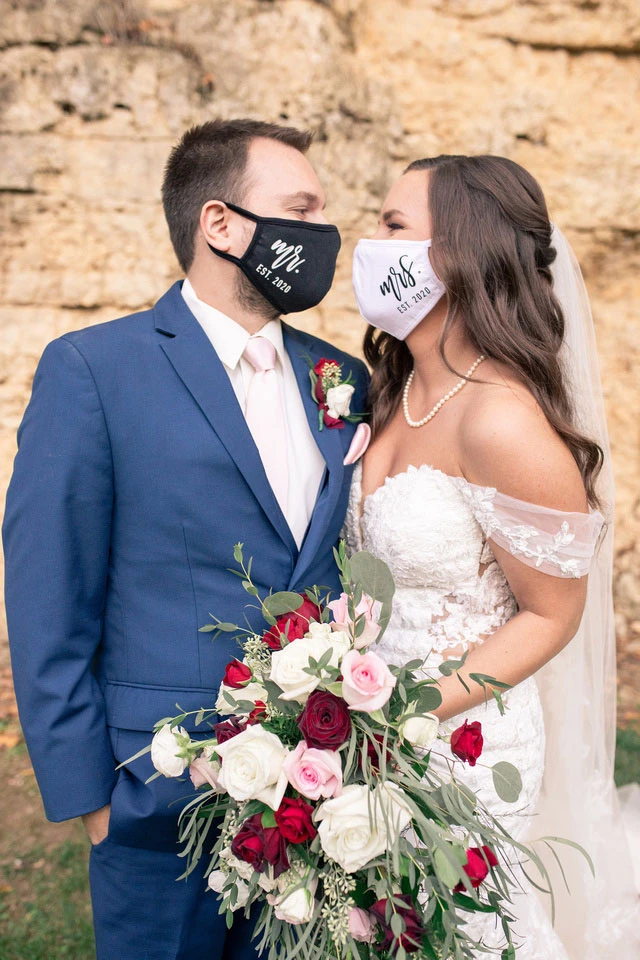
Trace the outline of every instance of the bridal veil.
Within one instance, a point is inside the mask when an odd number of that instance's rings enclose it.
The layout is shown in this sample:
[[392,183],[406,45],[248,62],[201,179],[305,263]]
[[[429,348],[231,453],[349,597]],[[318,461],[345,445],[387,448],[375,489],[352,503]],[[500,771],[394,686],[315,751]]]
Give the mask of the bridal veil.
[[636,960],[640,955],[640,916],[638,892],[635,888],[629,844],[622,825],[619,803],[613,780],[616,724],[616,681],[615,638],[612,595],[614,483],[592,316],[584,282],[576,257],[562,232],[554,226],[552,241],[558,255],[552,267],[554,290],[565,315],[565,338],[561,353],[563,368],[574,403],[576,425],[603,448],[604,464],[596,485],[605,524],[589,577],[587,601],[578,633],[569,645],[536,675],[544,712],[547,744],[543,785],[531,839],[549,836],[562,837],[581,845],[592,857],[595,879],[581,854],[566,846],[557,847],[571,895],[567,893],[563,876],[551,852],[541,843],[536,846],[552,876],[556,905],[555,926],[572,960]]

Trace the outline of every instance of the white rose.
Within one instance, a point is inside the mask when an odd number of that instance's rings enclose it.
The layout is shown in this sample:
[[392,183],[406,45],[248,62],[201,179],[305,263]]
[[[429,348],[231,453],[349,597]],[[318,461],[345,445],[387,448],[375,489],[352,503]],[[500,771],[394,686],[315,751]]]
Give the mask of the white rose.
[[[169,724],[165,724],[153,737],[151,747],[151,758],[154,768],[166,777],[172,778],[181,776],[188,765],[188,759],[178,756],[178,752],[182,749],[185,741],[189,742],[189,736],[183,727],[176,727],[172,730]],[[180,738],[185,738],[182,742]]]
[[215,709],[220,714],[248,715],[252,710],[242,709],[235,705],[249,701],[255,706],[256,701],[267,702],[268,696],[267,691],[261,683],[253,681],[241,688],[233,688],[221,683]]
[[401,834],[411,823],[412,815],[408,800],[403,790],[395,784],[390,782],[383,782],[376,789],[376,812],[384,827],[385,823],[390,831],[389,840],[390,845],[395,844]]
[[318,686],[320,679],[304,671],[309,665],[310,658],[319,661],[322,656],[330,647],[328,640],[323,635],[318,636],[308,636],[295,640],[280,650],[273,653],[270,679],[281,688],[283,700],[295,700],[301,703],[305,703],[309,695]]
[[264,872],[259,875],[258,884],[265,892],[269,893],[277,887],[277,882],[273,876],[270,868],[266,868]]
[[341,796],[327,800],[317,810],[315,819],[320,822],[318,830],[322,847],[326,855],[337,862],[346,872],[351,873],[363,868],[368,862],[380,856],[397,841],[400,834],[411,822],[411,814],[403,800],[404,795],[401,789],[392,784],[384,784],[372,791],[365,785],[354,784],[345,787]]
[[328,415],[334,418],[341,418],[349,415],[351,399],[355,389],[352,385],[342,384],[328,389],[326,396],[326,402],[328,406]]
[[316,639],[317,640],[322,640],[329,641],[331,637],[331,625],[328,623],[322,623],[313,621],[309,623],[309,627],[304,637]]
[[210,889],[219,894],[223,893],[223,905],[235,911],[244,907],[248,901],[249,891],[248,885],[242,880],[237,881],[235,885],[236,893],[236,900],[232,906],[230,900],[231,888],[223,891],[224,886],[228,879],[228,874],[221,870],[215,870],[210,873],[207,882]]
[[[400,736],[407,740],[415,747],[426,752],[430,749],[437,738],[439,727],[439,720],[434,714],[428,713],[423,715],[410,717],[400,723],[399,730]],[[409,712],[412,712],[411,707]]]
[[338,666],[344,655],[352,649],[352,643],[351,638],[347,632],[340,630],[332,630],[329,640],[329,646],[333,648],[334,656],[332,656],[331,663],[334,666]]
[[289,751],[285,748],[277,736],[258,725],[252,725],[234,737],[217,746],[217,752],[223,759],[219,780],[220,785],[237,801],[257,799],[265,803],[274,810],[278,809],[287,786],[288,781],[282,767]]
[[242,879],[247,880],[251,879],[255,871],[251,864],[236,857],[232,852],[230,848],[226,847],[220,853],[220,858],[225,861],[230,870],[234,870]]
[[345,630],[335,629],[335,624],[311,622],[309,626],[309,630],[305,636],[321,640],[326,641],[327,647],[333,648],[333,654],[330,662],[332,666],[338,667],[342,658],[352,647],[351,637]]
[[244,907],[248,901],[249,893],[249,887],[242,879],[236,882],[236,888],[237,894],[235,903],[232,905],[229,900],[229,905],[232,911],[235,911]]
[[305,886],[286,892],[275,900],[275,914],[277,918],[290,924],[300,924],[310,922],[313,917],[315,906],[315,892],[319,881],[314,877],[305,881]]
[[222,893],[228,875],[223,870],[214,870],[209,874],[207,882],[210,889],[216,893]]

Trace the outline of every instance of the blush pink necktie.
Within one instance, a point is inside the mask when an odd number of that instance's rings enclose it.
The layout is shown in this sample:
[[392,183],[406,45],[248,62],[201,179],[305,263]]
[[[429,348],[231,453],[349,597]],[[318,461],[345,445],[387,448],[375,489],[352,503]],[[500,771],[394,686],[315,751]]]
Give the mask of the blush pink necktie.
[[275,367],[277,353],[274,344],[265,337],[257,336],[249,338],[243,354],[255,370],[249,385],[246,402],[246,421],[257,447],[269,482],[283,513],[286,517],[288,493],[288,463],[284,413],[278,378]]

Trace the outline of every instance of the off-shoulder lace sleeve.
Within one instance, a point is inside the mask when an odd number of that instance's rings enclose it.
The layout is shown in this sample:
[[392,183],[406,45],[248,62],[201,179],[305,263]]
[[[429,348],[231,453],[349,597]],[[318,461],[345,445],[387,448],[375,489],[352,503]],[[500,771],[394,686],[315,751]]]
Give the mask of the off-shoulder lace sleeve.
[[584,513],[565,512],[528,503],[501,493],[493,488],[477,486],[457,477],[459,485],[486,537],[525,563],[553,576],[571,578],[579,578],[588,574],[604,519],[599,511]]

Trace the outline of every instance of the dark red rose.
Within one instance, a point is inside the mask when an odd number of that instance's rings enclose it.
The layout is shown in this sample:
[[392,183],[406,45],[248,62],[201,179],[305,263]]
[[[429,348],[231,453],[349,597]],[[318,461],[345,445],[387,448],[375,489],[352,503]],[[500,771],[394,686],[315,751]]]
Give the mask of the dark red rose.
[[218,743],[221,744],[234,737],[245,729],[246,724],[243,718],[235,717],[230,717],[229,719],[220,722],[214,725],[213,731]]
[[302,799],[284,798],[275,814],[276,822],[281,833],[287,841],[293,844],[299,844],[315,838],[317,831],[312,821],[313,806]]
[[308,745],[320,749],[337,749],[350,738],[352,722],[349,709],[345,701],[326,691],[314,691],[310,695],[302,713],[298,720],[298,725]]
[[[467,850],[467,862],[463,867],[474,889],[478,888],[488,875],[489,867],[494,867],[498,865],[498,861],[492,850],[487,845],[480,848],[471,848]],[[465,892],[466,889],[461,880],[454,889],[454,892]]]
[[315,397],[321,409],[326,409],[326,394],[323,385],[322,377],[319,375],[314,388]]
[[321,358],[314,367],[314,371],[319,378],[323,377],[325,366],[328,365],[337,365],[335,361],[330,360],[326,358]]
[[228,686],[237,689],[243,687],[251,680],[252,674],[248,666],[235,659],[227,664],[223,681]]
[[273,650],[280,650],[282,646],[280,634],[284,634],[289,642],[302,638],[308,630],[310,619],[321,621],[322,613],[321,608],[305,597],[301,605],[297,610],[278,619],[276,625],[264,634],[263,641]]
[[255,701],[255,706],[248,716],[247,721],[248,725],[253,725],[259,723],[267,717],[266,708],[266,704],[260,700]]
[[477,758],[481,755],[483,747],[482,725],[478,720],[471,723],[465,720],[464,724],[455,730],[451,735],[451,749],[454,755],[463,761],[467,761],[471,767],[475,766]]
[[330,416],[327,409],[324,410],[323,419],[324,424],[327,428],[334,429],[342,429],[346,426],[344,420]]
[[387,899],[378,900],[372,907],[370,911],[381,926],[384,935],[383,948],[390,950],[393,955],[401,945],[407,953],[414,953],[420,950],[424,929],[421,917],[409,895],[398,895],[394,898],[405,903],[405,907],[395,906],[395,910],[401,915],[405,925],[405,932],[397,939],[394,935],[390,926],[391,908],[389,914],[389,922],[387,922]]
[[261,814],[257,814],[244,821],[238,833],[234,838],[231,845],[232,852],[237,858],[249,863],[258,872],[263,872],[265,867],[265,837],[261,822]]
[[273,827],[263,828],[264,840],[264,856],[266,861],[273,867],[274,875],[276,878],[290,867],[287,852],[286,839],[277,826]]
[[263,828],[262,823],[262,814],[258,813],[244,821],[238,833],[232,841],[231,849],[233,854],[240,859],[248,863],[258,872],[264,872],[266,862],[274,867],[274,873],[276,877],[289,868],[289,863],[286,850],[286,841],[277,827]]

